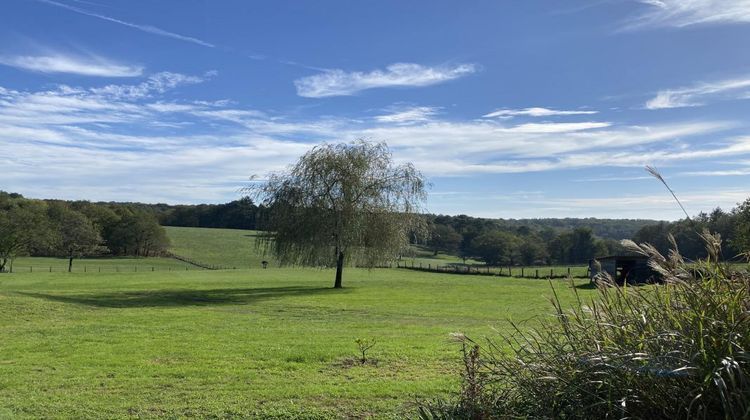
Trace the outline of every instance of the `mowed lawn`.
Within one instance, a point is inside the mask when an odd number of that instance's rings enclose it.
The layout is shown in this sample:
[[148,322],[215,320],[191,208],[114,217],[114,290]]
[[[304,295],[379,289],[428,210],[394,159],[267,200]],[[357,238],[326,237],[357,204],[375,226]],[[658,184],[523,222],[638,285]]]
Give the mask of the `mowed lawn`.
[[[282,418],[401,417],[414,415],[414,400],[442,396],[457,390],[461,367],[459,346],[448,339],[451,332],[464,332],[476,339],[495,335],[492,328],[507,329],[507,317],[517,321],[549,314],[551,290],[547,281],[426,273],[395,269],[345,270],[344,290],[331,290],[332,270],[270,268],[250,270],[113,273],[21,273],[0,275],[0,417],[16,418],[241,417]],[[370,355],[375,362],[359,365],[355,338],[378,340]],[[561,281],[555,283],[563,300],[572,301],[570,285]],[[582,288],[579,293],[587,297],[592,291]]]

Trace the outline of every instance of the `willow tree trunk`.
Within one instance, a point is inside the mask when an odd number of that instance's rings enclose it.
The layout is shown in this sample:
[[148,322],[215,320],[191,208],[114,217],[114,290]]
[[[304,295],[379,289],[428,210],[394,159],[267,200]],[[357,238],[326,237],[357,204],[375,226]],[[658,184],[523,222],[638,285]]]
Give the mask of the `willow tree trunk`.
[[334,288],[342,288],[342,274],[344,262],[344,254],[343,252],[339,252],[337,257],[336,274]]

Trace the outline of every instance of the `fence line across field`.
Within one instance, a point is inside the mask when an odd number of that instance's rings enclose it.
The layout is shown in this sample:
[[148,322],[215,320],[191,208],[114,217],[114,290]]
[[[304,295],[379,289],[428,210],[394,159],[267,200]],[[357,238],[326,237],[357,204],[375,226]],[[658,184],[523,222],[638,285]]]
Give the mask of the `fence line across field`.
[[[208,268],[188,265],[182,266],[135,265],[114,266],[104,265],[74,265],[71,272],[84,273],[107,273],[120,272],[124,273],[141,272],[168,272],[218,270],[232,270],[248,268],[254,267],[222,267],[214,266],[214,268]],[[68,272],[68,265],[14,265],[8,267],[8,273],[17,273]]]
[[[576,267],[499,267],[456,265],[443,265],[398,261],[378,268],[400,268],[439,273],[488,275],[495,276],[538,279],[571,277],[576,278],[589,278],[589,269],[582,266]],[[231,270],[260,268],[253,266],[233,267],[203,264],[181,258],[174,258],[187,264],[183,266],[145,265],[99,265],[83,264],[73,265],[72,272],[85,273],[105,273],[162,272],[168,272],[218,270]],[[16,273],[68,272],[67,264],[53,265],[18,265],[10,264],[7,272]]]
[[505,267],[476,266],[458,265],[440,265],[428,263],[416,263],[413,261],[409,263],[401,262],[396,262],[396,268],[404,268],[414,270],[441,273],[466,274],[472,274],[498,276],[506,277],[527,278],[541,279],[552,278],[589,278],[590,270],[587,266],[584,272],[584,266],[572,267],[513,267],[509,266]]

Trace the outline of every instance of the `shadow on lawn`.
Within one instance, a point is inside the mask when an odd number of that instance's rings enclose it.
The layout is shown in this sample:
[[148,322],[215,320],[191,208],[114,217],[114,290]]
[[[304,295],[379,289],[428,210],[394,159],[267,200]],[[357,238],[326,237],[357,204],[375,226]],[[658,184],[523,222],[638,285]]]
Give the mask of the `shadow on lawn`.
[[201,306],[233,304],[250,304],[262,300],[283,297],[334,293],[338,294],[348,289],[319,288],[294,286],[292,287],[194,290],[162,290],[128,291],[97,294],[67,295],[56,295],[37,293],[18,293],[26,296],[61,302],[111,308],[150,307]]

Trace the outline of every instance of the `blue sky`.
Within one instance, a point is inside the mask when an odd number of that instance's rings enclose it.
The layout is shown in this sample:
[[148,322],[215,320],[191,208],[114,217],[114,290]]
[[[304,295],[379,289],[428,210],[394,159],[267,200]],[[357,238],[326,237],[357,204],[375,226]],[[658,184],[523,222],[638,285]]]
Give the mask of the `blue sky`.
[[729,209],[750,195],[750,0],[475,1],[384,1],[370,2],[19,0],[7,0],[0,21],[0,188],[32,197],[180,203],[225,202],[237,198],[250,177],[282,169],[315,144],[365,138],[388,142],[397,161],[412,161],[432,182],[426,209],[435,213],[499,217],[616,217],[674,219],[682,215],[662,186],[642,169],[653,164],[663,173],[692,214],[719,206]]

